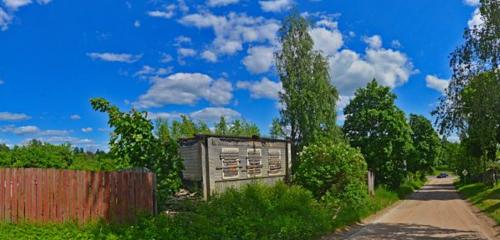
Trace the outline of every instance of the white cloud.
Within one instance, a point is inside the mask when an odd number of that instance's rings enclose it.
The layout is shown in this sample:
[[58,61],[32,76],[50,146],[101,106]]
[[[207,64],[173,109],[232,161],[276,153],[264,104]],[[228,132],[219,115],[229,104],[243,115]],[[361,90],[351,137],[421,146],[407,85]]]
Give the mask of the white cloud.
[[367,49],[364,56],[361,56],[357,53],[351,50],[346,49],[341,51],[337,54],[329,59],[330,63],[330,72],[332,76],[332,82],[339,90],[342,95],[351,96],[355,89],[364,86],[375,77],[380,84],[393,88],[406,83],[413,72],[413,65],[404,53],[388,49]]
[[197,54],[196,50],[189,48],[179,48],[178,50],[177,48],[178,55],[180,55],[182,57],[191,57],[196,55]]
[[282,86],[281,82],[276,82],[272,81],[265,77],[259,81],[255,82],[243,81],[238,81],[237,83],[237,87],[241,89],[247,89],[251,92],[251,97],[257,99],[261,98],[265,98],[277,100],[279,96],[279,94],[278,93],[282,91]]
[[472,18],[468,21],[468,25],[469,29],[473,29],[481,26],[484,24],[484,20],[480,12],[479,8],[476,8],[474,12],[473,13]]
[[441,79],[433,75],[427,75],[425,79],[426,79],[426,86],[430,88],[438,91],[444,94],[447,87],[448,87],[449,81],[448,79]]
[[27,120],[31,118],[31,117],[23,113],[16,113],[4,112],[0,112],[0,121],[14,121]]
[[3,2],[5,5],[7,7],[11,9],[16,10],[21,7],[31,4],[33,2],[30,0],[3,0]]
[[42,130],[38,127],[37,126],[29,125],[17,127],[13,125],[7,125],[9,126],[0,127],[0,132],[11,133],[17,135],[22,135],[43,136],[62,136],[67,135],[71,132],[67,130]]
[[213,104],[218,105],[223,105],[228,103],[232,98],[232,87],[231,83],[223,79],[214,80],[210,76],[199,73],[178,73],[165,77],[154,77],[150,78],[152,85],[146,93],[140,96],[138,100],[133,104],[137,107],[141,108],[160,107],[169,104],[194,104],[201,99],[204,99]]
[[[328,56],[333,55],[342,47],[343,43],[343,39],[342,35],[338,30],[334,28],[317,27],[310,29],[309,33],[314,42],[314,49],[318,50],[322,52]],[[324,22],[318,26],[331,26],[337,25],[332,22],[328,21],[328,25],[326,20],[321,20]]]
[[219,107],[210,107],[194,112],[190,114],[190,117],[195,120],[202,120],[208,123],[213,123],[217,122],[220,118],[222,116],[224,116],[227,120],[231,121],[233,119],[240,118],[241,114],[238,112],[232,109]]
[[172,68],[170,67],[165,68],[159,67],[161,68],[155,68],[148,65],[144,65],[141,69],[134,74],[135,77],[138,77],[146,79],[155,76],[163,76],[171,73],[172,72]]
[[402,45],[399,40],[392,40],[391,42],[391,46],[394,48],[401,48],[402,46]]
[[110,62],[115,62],[132,63],[137,61],[143,56],[141,55],[136,55],[121,53],[106,53],[108,52],[102,53],[98,53],[94,52],[92,53],[87,53],[87,56],[94,60],[100,60]]
[[251,17],[244,14],[237,14],[232,12],[225,16],[217,16],[210,13],[199,13],[187,15],[180,19],[180,23],[185,25],[194,26],[200,28],[210,28],[214,31],[215,37],[212,43],[212,47],[214,54],[226,54],[230,55],[242,50],[244,43],[257,42],[262,43],[267,42],[275,46],[277,39],[277,32],[280,28],[280,24],[277,20],[262,18],[264,17]]
[[70,119],[73,120],[80,120],[81,118],[79,115],[75,114],[74,114],[70,116]]
[[374,35],[370,37],[365,37],[364,36],[363,41],[368,44],[369,47],[374,49],[378,49],[382,47],[382,40],[380,36],[381,35]]
[[161,57],[161,58],[160,62],[163,63],[168,63],[172,61],[173,59],[173,57],[171,55],[163,53]]
[[165,120],[177,119],[181,118],[181,116],[182,114],[177,113],[159,112],[148,112],[148,119],[153,120],[153,121],[156,120],[160,119]]
[[41,141],[50,143],[55,144],[61,144],[68,143],[72,145],[84,145],[93,144],[94,142],[93,140],[89,139],[84,139],[68,136],[64,137],[58,136],[54,136],[56,137],[52,137],[41,139],[40,138]]
[[26,126],[17,127],[10,125],[9,126],[5,126],[0,128],[0,131],[3,132],[8,133],[12,133],[17,135],[21,135],[36,134],[40,132],[40,130],[38,127],[30,125]]
[[208,0],[207,3],[208,6],[213,7],[226,6],[232,4],[238,3],[240,1],[238,0]]
[[148,15],[152,17],[154,17],[168,19],[172,18],[175,14],[176,6],[175,4],[170,4],[163,10],[156,10],[147,12]]
[[134,24],[134,27],[138,28],[142,25],[141,24],[139,20],[135,20],[133,26]]
[[8,27],[12,20],[12,16],[10,15],[0,7],[0,30],[5,31],[9,28]]
[[85,133],[88,133],[93,131],[93,128],[89,127],[85,128],[82,128],[81,131]]
[[293,3],[293,1],[291,0],[267,0],[263,1],[259,1],[259,3],[261,7],[262,10],[266,12],[279,12],[288,10],[292,7]]
[[205,50],[201,55],[201,57],[209,62],[217,62],[218,59],[216,54],[213,52],[209,50]]
[[480,4],[480,0],[463,0],[464,4],[471,6],[478,6]]
[[259,46],[255,47],[248,48],[248,55],[244,58],[242,62],[246,66],[247,70],[255,74],[262,73],[269,71],[269,70],[273,64],[274,60],[274,48],[270,47]]

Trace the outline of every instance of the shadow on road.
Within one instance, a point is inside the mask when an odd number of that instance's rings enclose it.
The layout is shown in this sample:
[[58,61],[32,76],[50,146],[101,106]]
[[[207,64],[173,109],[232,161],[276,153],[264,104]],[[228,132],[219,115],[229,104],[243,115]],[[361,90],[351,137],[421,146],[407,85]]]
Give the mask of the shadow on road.
[[476,232],[442,228],[427,225],[405,224],[397,224],[376,223],[367,225],[360,231],[350,236],[347,235],[332,239],[368,240],[443,240],[476,240],[485,239],[478,235]]
[[454,200],[461,199],[460,195],[456,192],[455,187],[451,184],[433,184],[424,186],[421,190],[412,194],[405,199],[410,200],[429,201],[436,200],[444,200],[442,201],[450,200]]

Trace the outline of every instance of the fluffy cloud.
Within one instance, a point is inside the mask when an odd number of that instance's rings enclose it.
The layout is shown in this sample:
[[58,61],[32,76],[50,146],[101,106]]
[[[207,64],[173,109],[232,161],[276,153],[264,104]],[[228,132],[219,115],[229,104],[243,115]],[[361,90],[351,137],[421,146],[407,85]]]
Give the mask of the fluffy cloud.
[[110,62],[115,62],[132,63],[137,61],[143,56],[141,55],[136,55],[121,53],[107,53],[109,52],[99,53],[94,52],[92,53],[87,53],[87,56],[94,60],[98,60]]
[[70,119],[73,120],[80,120],[81,118],[79,115],[75,114],[74,114],[70,116]]
[[3,0],[3,1],[5,5],[6,6],[11,9],[16,10],[21,7],[31,4],[33,2],[30,0]]
[[141,108],[160,107],[169,104],[188,104],[193,105],[201,99],[204,99],[213,104],[218,105],[223,105],[229,103],[233,96],[231,83],[223,79],[214,80],[208,75],[197,73],[178,73],[165,77],[154,77],[150,78],[152,85],[146,93],[140,96],[138,100],[133,104],[137,107]]
[[39,127],[31,125],[17,127],[13,125],[10,125],[6,126],[0,127],[0,132],[9,133],[11,133],[17,135],[22,135],[41,136],[63,136],[67,135],[71,132],[67,130],[41,130]]
[[209,62],[217,62],[217,55],[213,52],[209,50],[205,50],[201,55],[202,58]]
[[172,67],[162,68],[163,67],[157,68],[155,68],[148,65],[144,65],[140,70],[135,73],[134,74],[135,77],[144,78],[142,79],[147,79],[154,76],[163,76],[171,73],[172,71]]
[[274,48],[270,47],[258,46],[254,47],[248,49],[248,55],[244,58],[242,62],[246,66],[247,70],[255,74],[267,72],[273,64],[274,60],[273,52],[274,54]]
[[322,20],[315,24],[319,27],[312,28],[309,33],[314,42],[314,48],[324,53],[325,55],[329,56],[333,55],[342,47],[343,43],[343,37],[341,33],[336,29],[337,24],[338,23],[326,20]]
[[480,4],[480,0],[465,0],[463,1],[466,5],[473,6],[478,6]]
[[380,36],[378,35],[374,35],[370,37],[365,37],[364,36],[363,41],[368,44],[369,47],[374,49],[378,49],[382,47],[382,40]]
[[90,139],[84,139],[68,136],[63,137],[59,136],[53,136],[55,137],[44,138],[40,139],[41,141],[50,143],[55,144],[61,144],[68,143],[72,145],[93,145],[94,141]]
[[31,118],[31,117],[25,114],[21,113],[20,113],[1,112],[0,113],[0,121],[14,121],[27,120]]
[[148,116],[147,114],[148,119],[153,120],[161,119],[164,120],[178,119],[181,118],[181,114],[177,113],[159,112],[148,112]]
[[85,133],[88,133],[93,131],[93,128],[89,127],[85,128],[82,128],[81,131]]
[[425,79],[426,79],[426,85],[427,87],[438,91],[444,94],[447,87],[448,87],[449,81],[448,79],[441,79],[433,75],[427,75]]
[[239,0],[208,0],[207,5],[211,7],[228,6],[226,5],[234,4],[239,2]]
[[212,48],[215,54],[228,54],[230,55],[242,50],[244,43],[257,42],[263,43],[268,42],[272,45],[276,43],[277,38],[276,34],[280,27],[280,23],[276,20],[263,18],[264,17],[251,17],[244,14],[229,13],[227,16],[217,16],[210,13],[197,13],[193,14],[187,15],[180,19],[180,23],[190,26],[194,26],[200,28],[210,28],[214,31],[215,37],[212,43]]
[[154,17],[168,19],[172,18],[175,14],[176,6],[175,4],[170,4],[163,10],[156,10],[147,12],[148,15],[152,17]]
[[480,26],[484,24],[484,21],[479,9],[480,8],[476,8],[470,20],[468,21],[468,25],[469,29],[473,29]]
[[282,91],[282,86],[281,82],[275,82],[268,79],[264,77],[259,81],[255,82],[243,81],[238,81],[237,83],[237,87],[241,89],[247,89],[251,92],[251,97],[257,99],[261,98],[265,98],[277,100],[279,96],[278,97],[278,93]]
[[240,113],[234,110],[228,108],[216,107],[209,107],[204,109],[194,112],[190,114],[190,117],[195,120],[202,120],[208,123],[212,123],[216,122],[221,118],[219,117],[223,116],[228,120],[236,119],[241,117]]
[[261,7],[262,10],[266,12],[279,12],[288,10],[292,7],[293,3],[293,1],[291,0],[267,0],[263,1],[259,1],[259,3]]
[[[14,13],[20,8],[29,5],[33,3],[33,1],[29,0],[3,0],[3,3],[8,10],[9,11],[7,11],[0,7],[0,30],[5,31],[7,30],[14,17]],[[50,0],[37,0],[36,2],[41,5],[43,5],[47,4],[52,1]]]
[[411,74],[415,71],[409,58],[402,52],[390,49],[379,48],[381,44],[369,44],[369,46],[365,51],[363,56],[351,50],[347,49],[342,50],[333,56],[329,58],[330,70],[333,84],[337,87],[342,95],[347,96],[351,96],[357,88],[364,86],[375,77],[380,84],[393,88],[407,82]]

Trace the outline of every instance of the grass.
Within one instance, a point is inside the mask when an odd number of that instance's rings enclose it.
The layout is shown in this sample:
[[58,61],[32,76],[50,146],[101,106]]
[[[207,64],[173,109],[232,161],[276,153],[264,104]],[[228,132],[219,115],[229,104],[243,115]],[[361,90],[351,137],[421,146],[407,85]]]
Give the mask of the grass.
[[343,209],[333,218],[334,213],[324,202],[315,200],[310,192],[298,186],[290,186],[280,183],[273,187],[258,185],[250,185],[240,190],[231,190],[209,201],[183,206],[185,211],[173,217],[161,214],[157,216],[144,216],[138,219],[135,223],[126,225],[115,225],[98,222],[80,225],[74,223],[56,224],[45,224],[23,223],[16,224],[0,223],[0,239],[40,240],[51,239],[61,240],[88,239],[112,240],[119,239],[145,239],[177,239],[182,240],[207,239],[315,239],[336,229],[356,222],[391,205],[420,186],[423,182],[408,181],[397,191],[390,191],[383,187],[378,187],[374,196],[367,199],[366,205]]
[[388,207],[412,193],[416,190],[421,188],[425,183],[425,181],[419,179],[413,180],[414,179],[409,179],[402,184],[397,190],[391,190],[384,186],[380,186],[376,188],[374,196],[370,196],[367,202],[366,206],[349,209],[345,209],[339,213],[333,224],[335,229],[341,228],[355,223]]
[[477,207],[483,212],[495,220],[500,225],[500,184],[498,184],[494,187],[487,186],[482,183],[464,184],[460,183],[456,183],[459,192],[473,204]]

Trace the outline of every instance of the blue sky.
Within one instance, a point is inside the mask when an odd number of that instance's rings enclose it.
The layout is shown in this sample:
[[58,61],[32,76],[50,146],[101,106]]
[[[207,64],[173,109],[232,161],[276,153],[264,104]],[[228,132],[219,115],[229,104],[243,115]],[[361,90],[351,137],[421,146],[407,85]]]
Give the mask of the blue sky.
[[293,6],[311,21],[311,35],[316,43],[315,47],[323,52],[329,61],[333,84],[338,88],[342,96],[338,122],[342,123],[341,109],[349,100],[356,88],[363,86],[375,76],[381,84],[391,87],[398,97],[397,104],[407,113],[417,113],[429,117],[450,76],[448,57],[451,51],[462,42],[462,34],[465,27],[480,22],[476,9],[478,0],[420,0],[416,1],[382,0],[332,0],[328,1],[266,0],[257,1],[239,0],[118,1],[2,0],[0,4],[0,141],[9,145],[22,144],[28,139],[35,138],[54,143],[67,142],[90,149],[106,149],[109,132],[104,114],[93,112],[88,101],[93,97],[103,97],[126,110],[134,107],[150,112],[151,116],[173,119],[182,114],[212,122],[223,114],[233,119],[242,117],[259,125],[265,135],[272,118],[278,115],[277,93],[281,88],[273,66],[272,53],[278,49],[277,32],[280,22]]

